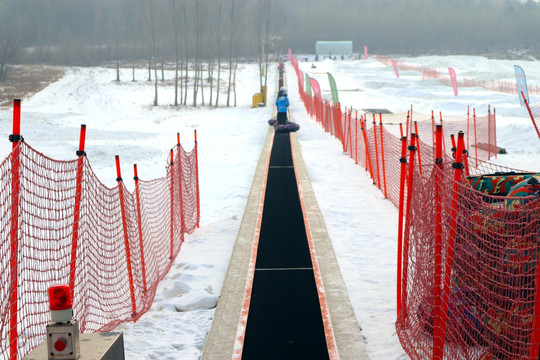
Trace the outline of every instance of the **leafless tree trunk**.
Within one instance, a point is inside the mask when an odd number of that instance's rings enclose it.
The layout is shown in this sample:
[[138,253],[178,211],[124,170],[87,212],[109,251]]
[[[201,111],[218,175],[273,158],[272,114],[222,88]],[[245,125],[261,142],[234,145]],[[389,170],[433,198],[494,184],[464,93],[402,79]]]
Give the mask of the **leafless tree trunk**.
[[195,12],[194,16],[195,26],[195,32],[194,67],[194,72],[193,95],[193,107],[197,106],[197,99],[200,83],[200,49],[202,33],[202,29],[201,25],[199,1],[197,0],[195,2]]
[[236,0],[231,0],[230,26],[230,30],[229,35],[230,33],[229,46],[229,76],[228,80],[227,99],[226,103],[228,108],[230,105],[230,99],[232,86],[233,70],[233,54],[234,42],[236,39],[235,32],[236,28],[235,26]]
[[217,35],[217,57],[218,61],[217,66],[218,76],[217,74],[216,94],[215,107],[218,107],[219,103],[220,86],[221,74],[221,60],[222,56],[221,51],[221,43],[222,35],[221,37],[222,30],[221,32],[222,26],[221,22],[222,18],[222,3],[220,0],[219,5],[217,17],[218,18]]
[[175,4],[176,0],[170,0],[171,8],[171,15],[173,27],[173,31],[175,47],[175,57],[176,55],[175,62],[175,95],[174,106],[178,106],[178,93],[179,61],[179,28],[178,17],[176,11],[176,6]]
[[188,21],[188,6],[187,2],[184,2],[183,20],[184,29],[183,27],[184,37],[184,43],[185,75],[183,101],[183,105],[187,104],[188,87],[189,79],[189,35],[190,29]]
[[157,72],[156,49],[156,39],[154,21],[154,11],[153,0],[149,0],[148,4],[149,4],[150,27],[151,34],[152,52],[152,56],[151,58],[154,62],[154,76],[155,74],[154,84],[155,96],[153,105],[156,106],[158,105],[158,79]]

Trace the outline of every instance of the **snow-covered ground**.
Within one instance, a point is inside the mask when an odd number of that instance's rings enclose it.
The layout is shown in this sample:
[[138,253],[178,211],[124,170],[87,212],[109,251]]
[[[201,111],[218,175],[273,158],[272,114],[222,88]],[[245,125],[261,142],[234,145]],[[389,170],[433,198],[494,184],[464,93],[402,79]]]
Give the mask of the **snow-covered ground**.
[[[144,68],[137,71],[138,82],[131,82],[131,69],[122,70],[121,82],[115,82],[115,70],[100,68],[69,68],[65,77],[29,99],[23,99],[21,133],[29,144],[54,159],[73,159],[77,150],[80,125],[87,124],[86,150],[93,169],[106,186],[116,186],[114,155],[119,154],[124,174],[137,162],[141,179],[150,179],[164,175],[168,151],[176,143],[176,133],[180,132],[184,148],[191,149],[193,142],[193,130],[197,128],[199,151],[201,206],[201,226],[186,241],[168,276],[160,283],[152,309],[136,323],[125,323],[117,329],[124,332],[127,359],[198,359],[202,351],[247,199],[256,164],[268,129],[271,107],[251,108],[251,95],[259,90],[256,65],[242,64],[238,72],[238,106],[233,108],[173,108],[174,91],[171,86],[159,86],[159,107],[153,107],[153,82],[147,82]],[[298,133],[304,158],[350,295],[357,319],[363,331],[371,359],[407,359],[395,332],[395,294],[397,210],[373,185],[367,173],[343,153],[340,143],[325,132],[307,116],[298,96],[294,71],[287,65],[291,111],[301,128]],[[392,67],[386,67],[374,59],[350,61],[321,61],[312,70],[310,62],[300,63],[301,69],[319,80],[324,96],[330,93],[325,72],[331,72],[335,77],[343,106],[361,108],[386,108],[396,113],[406,112],[413,105],[416,112],[429,113],[433,110],[448,115],[465,115],[468,106],[475,107],[480,114],[486,114],[488,105],[496,108],[498,145],[505,148],[509,154],[498,156],[497,162],[515,168],[540,171],[540,142],[525,109],[520,106],[517,95],[502,94],[478,88],[461,88],[456,98],[451,88],[436,80],[422,80],[422,74],[414,71],[403,72],[396,78]],[[399,58],[403,62],[436,69],[442,73],[452,66],[459,77],[482,79],[513,79],[514,63],[524,68],[529,83],[540,84],[540,62],[497,60],[467,56]],[[6,138],[0,145],[0,158],[7,156],[12,148],[6,137],[11,133],[12,109],[0,109],[0,130]],[[540,102],[540,96],[531,95],[532,104]],[[274,94],[273,80],[269,87],[269,94]],[[275,79],[275,69],[271,69],[271,79]],[[132,190],[133,185],[126,181],[126,186]]]

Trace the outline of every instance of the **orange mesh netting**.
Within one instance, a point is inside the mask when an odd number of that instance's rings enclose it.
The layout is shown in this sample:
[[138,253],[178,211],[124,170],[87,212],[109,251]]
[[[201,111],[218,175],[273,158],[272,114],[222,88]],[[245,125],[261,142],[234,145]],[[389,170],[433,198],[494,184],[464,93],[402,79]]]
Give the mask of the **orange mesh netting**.
[[[165,177],[149,181],[137,180],[134,193],[128,192],[120,178],[118,187],[109,188],[102,184],[94,173],[86,156],[72,161],[58,161],[41,154],[24,142],[19,142],[14,151],[0,165],[0,331],[2,335],[0,354],[5,359],[22,358],[43,340],[46,325],[50,320],[47,290],[50,285],[72,282],[74,318],[78,320],[82,332],[109,331],[122,322],[137,320],[152,304],[158,283],[165,276],[182,245],[184,233],[192,233],[199,222],[197,158],[196,143],[193,151],[187,152],[179,145],[173,150],[174,162],[168,166]],[[79,210],[75,218],[78,163],[82,164]],[[16,231],[11,232],[14,214],[18,221]],[[18,204],[17,212],[13,213],[12,204]],[[18,177],[18,183],[11,182]]]
[[[396,326],[403,347],[412,359],[524,359],[538,349],[538,325],[532,321],[537,300],[538,250],[540,223],[540,203],[538,199],[540,184],[528,179],[540,179],[538,175],[513,172],[509,169],[497,168],[498,175],[462,177],[458,183],[453,180],[452,158],[446,158],[442,170],[435,166],[429,177],[422,177],[416,170],[407,222],[411,225],[405,229],[404,262],[402,285],[402,303]],[[530,196],[524,196],[527,185],[532,191]],[[453,205],[451,195],[457,192],[457,201]],[[438,201],[440,209],[440,223],[437,219]],[[441,320],[445,308],[446,318]],[[441,274],[437,279],[436,268]]]
[[[495,113],[483,117],[469,116],[442,121],[414,113],[415,121],[410,123],[412,111],[407,115],[407,124],[398,137],[384,124],[392,122],[392,115],[353,118],[350,111],[343,114],[339,109],[305,94],[299,77],[300,95],[310,115],[316,119],[324,129],[338,138],[349,155],[369,172],[374,183],[400,210],[400,219],[406,219],[398,234],[398,279],[396,328],[401,344],[411,359],[466,359],[477,360],[500,359],[538,359],[540,343],[540,268],[538,264],[540,244],[540,174],[525,172],[496,165],[485,161],[497,154]],[[412,147],[406,147],[410,134]],[[297,68],[297,62],[292,60],[293,67]],[[398,165],[400,157],[405,161]]]
[[[477,80],[464,77],[456,80],[459,87],[480,87],[487,90],[511,94],[518,94],[518,89],[515,80]],[[427,79],[438,79],[446,85],[451,85],[451,83],[448,72],[442,72],[429,68],[413,64],[408,64],[397,60],[393,60],[401,71],[416,71],[422,73],[422,80]],[[376,56],[377,60],[386,66],[390,66],[392,60],[387,56]],[[528,85],[527,89],[529,93],[540,94],[540,87],[537,85]]]

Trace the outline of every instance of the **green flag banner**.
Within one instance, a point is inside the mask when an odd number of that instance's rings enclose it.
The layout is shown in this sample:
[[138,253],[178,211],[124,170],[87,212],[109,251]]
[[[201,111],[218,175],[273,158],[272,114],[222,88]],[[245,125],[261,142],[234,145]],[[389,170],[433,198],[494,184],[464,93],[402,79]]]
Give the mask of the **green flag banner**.
[[336,83],[333,77],[330,73],[327,73],[331,89],[332,99],[332,100],[334,104],[338,104],[339,102],[338,94],[337,89]]
[[306,72],[305,77],[305,92],[309,95],[311,95],[311,84],[309,75]]

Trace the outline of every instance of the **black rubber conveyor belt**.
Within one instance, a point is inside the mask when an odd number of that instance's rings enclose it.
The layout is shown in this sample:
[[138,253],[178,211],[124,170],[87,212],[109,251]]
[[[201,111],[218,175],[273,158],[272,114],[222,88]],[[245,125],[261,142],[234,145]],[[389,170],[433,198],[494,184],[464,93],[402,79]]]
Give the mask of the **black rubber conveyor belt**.
[[247,360],[276,359],[329,359],[319,301],[312,266],[291,152],[290,138],[288,133],[275,133],[269,166],[257,257],[246,331],[242,354],[242,358]]

